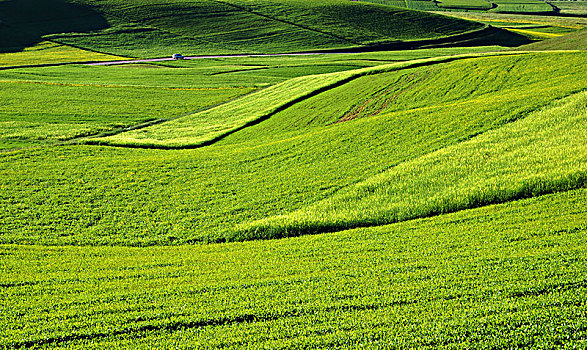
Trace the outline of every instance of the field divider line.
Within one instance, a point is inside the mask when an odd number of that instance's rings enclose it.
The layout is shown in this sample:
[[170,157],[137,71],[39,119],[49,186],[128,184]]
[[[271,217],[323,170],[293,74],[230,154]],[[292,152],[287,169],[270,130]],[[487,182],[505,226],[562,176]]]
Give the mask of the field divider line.
[[169,118],[162,118],[145,122],[132,126],[125,127],[100,133],[95,135],[75,137],[64,141],[61,143],[70,144],[74,144],[87,143],[81,141],[86,140],[91,144],[92,144],[90,140],[94,138],[98,138],[112,136],[129,131],[136,130],[167,122],[180,118],[209,110],[234,101],[257,92],[265,88],[261,88],[242,95],[240,95],[212,105],[200,108],[200,109]]

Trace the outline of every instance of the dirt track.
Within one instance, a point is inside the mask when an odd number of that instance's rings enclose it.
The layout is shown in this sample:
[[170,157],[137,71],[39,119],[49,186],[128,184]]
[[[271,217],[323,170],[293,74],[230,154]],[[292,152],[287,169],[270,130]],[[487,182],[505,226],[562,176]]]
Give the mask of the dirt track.
[[[194,56],[190,56],[184,57],[184,60],[214,58],[254,57],[286,56],[296,56],[319,55],[348,54],[354,52],[323,52],[321,53],[288,53],[266,54],[252,54],[230,55],[212,55]],[[113,61],[101,62],[87,63],[87,65],[113,65],[120,64],[143,63],[149,62],[170,61],[174,61],[174,59],[170,57],[164,58],[142,59]]]

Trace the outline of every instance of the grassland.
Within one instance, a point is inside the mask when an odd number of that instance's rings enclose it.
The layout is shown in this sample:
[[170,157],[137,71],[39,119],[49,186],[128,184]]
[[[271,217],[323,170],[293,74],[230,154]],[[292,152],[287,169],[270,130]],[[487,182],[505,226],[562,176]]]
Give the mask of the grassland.
[[524,1],[512,0],[499,0],[495,1],[496,7],[491,9],[491,11],[502,13],[517,13],[540,14],[551,14],[555,12],[553,6],[546,2],[538,0],[539,1],[529,0]]
[[98,144],[137,147],[168,148],[190,148],[199,147],[214,142],[242,129],[252,123],[257,123],[290,106],[311,96],[366,75],[398,70],[414,66],[426,65],[463,58],[475,57],[479,54],[467,54],[460,56],[438,57],[380,66],[358,70],[345,71],[319,75],[307,75],[296,79],[292,79],[276,85],[231,104],[227,104],[196,114],[180,118],[171,122],[103,138],[91,140],[91,144]]
[[[536,42],[554,38],[563,37],[557,49],[570,49],[568,50],[581,49],[584,43],[580,40],[580,34],[577,35],[577,40],[573,40],[574,35],[568,37],[568,44],[564,44],[569,34],[587,27],[587,19],[580,16],[549,16],[539,15],[503,13],[463,12],[446,12],[447,15],[465,19],[478,21],[496,27],[501,28],[528,38],[532,41],[528,43],[521,43],[514,48],[516,50],[524,50],[524,45],[537,43],[537,47],[542,46]],[[544,48],[548,50],[549,44],[545,44]],[[555,49],[556,43],[550,49]]]
[[[213,146],[192,150],[169,151],[144,149],[114,149],[110,147],[75,146],[22,151],[3,154],[1,234],[3,243],[154,245],[223,240],[223,229],[271,216],[286,214],[327,198],[337,191],[369,178],[399,164],[460,142],[524,116],[567,95],[585,88],[580,72],[574,68],[585,63],[582,53],[554,53],[480,58],[367,76],[314,96],[273,116],[264,122],[231,135]],[[357,115],[347,122],[336,123],[348,113]],[[364,105],[361,113],[354,113]]]
[[[439,57],[381,66],[359,70],[334,73],[327,75],[301,77],[272,87],[234,103],[225,105],[196,114],[180,118],[169,123],[162,124],[93,141],[103,144],[139,147],[182,148],[202,146],[230,134],[248,124],[261,121],[294,103],[321,92],[364,76],[370,75],[362,81],[373,79],[369,76],[421,65],[429,65],[454,60],[482,56],[482,54],[472,54],[460,56]],[[341,102],[339,97],[329,94],[322,98],[329,104],[321,112],[320,118],[336,117],[328,123],[333,123],[347,114],[352,114],[352,111],[344,111],[345,101],[355,101],[359,97],[353,94],[356,86],[351,84]],[[294,108],[297,117],[312,118],[300,108],[305,108],[313,113],[314,106],[299,104]],[[418,86],[417,90],[421,93],[428,93],[430,89],[436,89],[443,84],[440,78],[428,86]],[[491,72],[492,64],[488,64],[486,74],[497,74],[507,82],[508,78],[498,73],[501,68]],[[496,60],[509,63],[518,61],[517,57],[510,60],[505,58]],[[414,106],[402,106],[407,110],[425,105],[421,102]],[[331,101],[340,101],[336,107],[331,106]],[[507,113],[502,107],[496,107],[500,112]],[[302,125],[310,124],[306,121],[298,121]],[[532,81],[531,74],[528,70],[527,77]],[[425,101],[429,107],[431,101]],[[265,135],[265,130],[258,134]],[[366,90],[358,87],[359,91]],[[460,94],[461,99],[466,95]]]
[[440,1],[435,2],[438,7],[443,8],[454,8],[480,10],[488,10],[493,8],[495,6],[491,2],[484,0],[446,0]]
[[584,320],[586,316],[585,243],[586,190],[579,190],[392,225],[282,240],[195,246],[136,248],[114,247],[86,247],[0,246],[2,309],[0,344],[10,348],[168,348],[172,347],[233,348],[383,348],[391,346],[411,348],[539,348],[582,347],[587,337]]
[[[467,49],[432,49],[408,52],[372,53],[323,56],[318,55],[285,57],[213,58],[190,61],[110,67],[66,66],[10,69],[0,70],[0,97],[7,102],[0,109],[0,122],[2,126],[0,148],[8,149],[65,140],[114,131],[146,122],[171,119],[215,105],[252,91],[296,77],[314,73],[325,73],[349,70],[409,59],[470,51]],[[8,66],[18,66],[23,62],[17,54],[8,53],[1,56]],[[493,48],[480,48],[476,50],[489,50]],[[51,53],[51,59],[59,59]]]
[[46,0],[40,1],[32,0],[0,1],[0,52],[18,52],[33,46],[42,41],[44,36],[58,33],[77,32],[86,32],[106,29],[109,25],[106,19],[97,12],[86,6],[62,0]]
[[398,7],[428,11],[466,11],[485,12],[506,13],[529,14],[556,14],[555,8],[547,2],[540,0],[495,0],[491,1],[485,0],[459,0],[421,1],[407,0],[403,1],[397,0],[365,0],[368,2],[379,3],[388,5]]
[[387,6],[338,0],[325,0],[317,2],[294,0],[266,0],[262,1],[226,0],[169,1],[164,3],[150,3],[148,7],[141,3],[130,5],[127,1],[119,0],[98,1],[92,0],[76,0],[78,6],[84,6],[101,15],[108,23],[107,28],[91,31],[74,31],[46,36],[54,41],[117,55],[133,57],[153,57],[166,56],[173,52],[181,52],[185,54],[216,54],[288,52],[327,49],[341,49],[383,44],[401,40],[414,40],[444,37],[484,28],[477,23],[452,19],[442,16],[421,12],[400,10]]
[[[587,242],[587,84],[582,67],[587,66],[583,29],[587,24],[574,5],[570,16],[544,16],[444,9],[449,15],[483,21],[482,25],[404,9],[438,9],[433,1],[259,0],[0,0],[0,315],[0,349],[297,348],[540,349],[583,348],[587,345]],[[295,56],[225,57],[108,66],[60,65],[69,62],[108,60],[112,54],[130,57],[168,56],[172,52],[191,54],[332,50],[363,49],[366,53]],[[466,46],[406,51],[368,52],[378,47],[407,47],[413,45]],[[499,53],[534,38],[555,38]],[[487,27],[489,23],[524,35]]]
[[284,216],[265,219],[245,225],[228,239],[270,238],[339,230],[343,228],[378,225],[451,212],[473,207],[584,187],[587,183],[587,147],[584,136],[587,132],[587,92],[573,96],[548,109],[537,112],[521,120],[474,138],[466,142],[434,152],[426,156],[404,163],[346,189],[323,201]]
[[56,64],[71,62],[83,62],[110,61],[124,59],[124,57],[103,54],[89,51],[45,41],[33,46],[24,49],[20,52],[8,53],[4,53],[0,54],[0,67],[14,67],[31,65]]
[[443,13],[448,16],[453,16],[474,21],[477,21],[499,27],[510,27],[518,25],[523,26],[531,25],[564,28],[574,30],[578,30],[587,27],[587,19],[579,16],[547,16],[524,14],[489,13],[479,12],[463,12],[452,11]]
[[565,15],[586,16],[587,14],[587,3],[583,1],[552,1],[551,4],[555,6],[559,9],[561,14]]
[[126,69],[97,69],[93,67],[48,67],[31,69],[14,69],[0,72],[0,94],[5,102],[0,107],[0,147],[5,148],[19,147],[45,142],[61,141],[126,127],[160,119],[166,119],[193,112],[231,99],[243,94],[253,91],[256,87],[199,87],[192,81],[171,82],[171,76],[161,77],[145,69],[144,74],[138,75],[138,70]]
[[553,39],[545,40],[523,46],[519,49],[526,50],[567,50],[572,49],[587,50],[587,30],[583,29],[573,33],[558,37]]

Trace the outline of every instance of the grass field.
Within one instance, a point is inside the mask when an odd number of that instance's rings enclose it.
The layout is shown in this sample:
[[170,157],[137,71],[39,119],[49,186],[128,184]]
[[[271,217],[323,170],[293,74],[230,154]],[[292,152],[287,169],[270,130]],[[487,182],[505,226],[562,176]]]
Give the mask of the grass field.
[[[450,11],[454,10],[459,11],[471,11],[480,12],[489,11],[499,13],[537,14],[553,14],[556,12],[554,7],[545,1],[539,0],[495,0],[491,1],[485,0],[442,0],[436,1],[426,0],[422,1],[408,0],[403,1],[397,0],[365,0],[368,2],[379,3],[391,6],[428,11],[442,11],[440,10]],[[570,11],[580,11],[580,5],[578,6],[571,6],[565,7]]]
[[93,52],[54,43],[45,41],[31,47],[25,48],[22,52],[6,53],[0,54],[0,67],[9,67],[46,64],[55,64],[71,62],[80,62],[87,61],[91,62],[100,61],[111,61],[120,59],[124,59],[124,57],[110,55]]
[[504,13],[527,13],[532,14],[536,13],[545,14],[554,13],[554,9],[551,5],[544,1],[516,1],[518,0],[510,1],[504,0],[500,0],[495,2],[497,6],[490,10],[495,12]]
[[107,28],[91,31],[75,31],[46,36],[54,41],[118,55],[134,57],[152,57],[167,56],[174,52],[181,52],[185,54],[216,54],[288,52],[338,48],[347,48],[386,43],[401,40],[413,40],[443,37],[483,28],[477,23],[452,19],[442,16],[420,12],[399,10],[388,6],[339,0],[324,0],[317,2],[294,0],[268,0],[258,1],[236,0],[211,0],[154,2],[144,7],[142,2],[131,5],[126,1],[120,0],[97,1],[93,0],[75,0],[78,6],[86,7],[99,14],[109,23]]
[[521,120],[474,138],[469,141],[449,147],[395,167],[346,189],[327,199],[288,215],[263,220],[244,225],[233,235],[227,236],[228,240],[282,237],[331,231],[346,228],[377,225],[461,210],[469,208],[583,187],[587,185],[587,145],[583,136],[587,131],[587,93],[581,93],[561,102],[556,106],[535,113]]
[[438,7],[443,8],[450,8],[478,10],[488,10],[494,7],[492,3],[488,1],[484,0],[446,0],[442,1],[437,1],[436,3]]
[[583,1],[552,1],[551,4],[555,6],[559,9],[561,14],[567,15],[572,15],[587,16],[587,3]]
[[[328,197],[342,188],[367,179],[391,167],[464,140],[519,118],[562,97],[585,88],[580,72],[574,68],[584,64],[584,55],[578,52],[480,58],[363,77],[303,101],[299,104],[276,114],[264,122],[231,135],[216,145],[195,150],[169,151],[126,149],[113,149],[109,147],[74,146],[13,152],[2,155],[2,163],[7,165],[2,171],[2,243],[154,245],[225,239],[222,232],[238,224],[291,212]],[[350,121],[333,124],[348,113],[357,115]],[[380,94],[385,91],[392,96],[390,102]],[[495,78],[480,80],[479,76]],[[363,106],[361,113],[354,113]]]
[[[460,1],[394,0],[0,0],[0,349],[390,349],[581,349],[587,347],[587,91],[584,17],[581,4],[552,4],[535,0]],[[330,51],[336,52],[295,55],[235,56],[97,66],[81,63],[158,56]],[[452,17],[413,10],[440,11]]]
[[415,348],[451,348],[484,346],[498,348],[581,348],[585,343],[586,292],[585,225],[587,191],[579,190],[387,226],[281,240],[196,246],[137,248],[113,247],[86,247],[0,246],[2,309],[0,344],[12,348],[185,348],[375,348],[392,346]]
[[587,50],[587,29],[583,29],[570,34],[566,35],[552,39],[538,42],[522,46],[520,49],[527,50],[565,50],[574,49]]
[[[309,74],[325,73],[349,70],[417,58],[479,50],[491,50],[491,47],[473,49],[437,49],[413,51],[372,53],[323,56],[319,55],[282,57],[218,58],[200,59],[191,61],[105,67],[68,66],[10,69],[0,71],[0,97],[7,102],[0,107],[0,148],[9,149],[109,132],[125,127],[131,127],[141,123],[163,119],[171,119],[221,103],[243,94],[281,82],[288,79]],[[8,65],[17,66],[22,62],[14,53],[0,55]]]
[[238,96],[255,90],[256,86],[215,86],[214,83],[202,84],[202,79],[195,78],[187,79],[185,74],[173,74],[166,69],[103,68],[99,67],[69,66],[57,67],[15,69],[0,71],[0,94],[5,102],[0,107],[0,148],[11,148],[45,142],[64,140],[85,136],[155,120],[172,118],[199,110],[231,99]]

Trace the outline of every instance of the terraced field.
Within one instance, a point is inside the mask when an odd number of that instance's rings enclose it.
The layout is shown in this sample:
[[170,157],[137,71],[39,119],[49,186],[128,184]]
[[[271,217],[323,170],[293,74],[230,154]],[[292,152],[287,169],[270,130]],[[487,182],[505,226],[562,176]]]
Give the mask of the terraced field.
[[[2,349],[297,348],[545,349],[586,347],[587,124],[587,57],[583,43],[585,20],[579,16],[553,16],[443,11],[462,20],[405,9],[436,7],[432,1],[374,0],[370,2],[334,0],[134,0],[0,0],[0,343]],[[336,52],[291,56],[236,56],[98,66],[82,62],[189,54],[316,51],[352,48],[362,52]],[[378,48],[406,48],[413,45],[418,50],[374,51]],[[505,50],[530,41],[528,37],[544,41]]]

